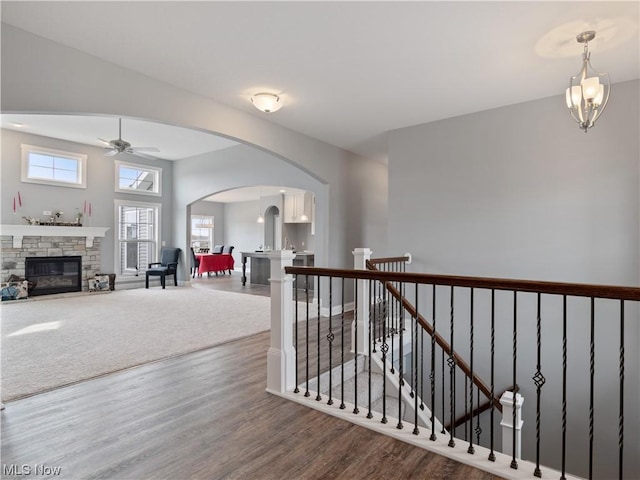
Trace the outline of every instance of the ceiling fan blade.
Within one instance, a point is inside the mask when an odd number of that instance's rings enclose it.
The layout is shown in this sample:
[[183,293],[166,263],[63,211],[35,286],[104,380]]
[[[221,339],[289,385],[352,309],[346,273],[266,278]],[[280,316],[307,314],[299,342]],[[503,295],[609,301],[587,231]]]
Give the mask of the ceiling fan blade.
[[155,147],[131,147],[130,150],[136,152],[142,151],[153,152],[157,152],[161,151],[157,148]]
[[108,151],[103,155],[106,156],[114,156],[118,154],[119,152],[115,149],[108,149]]

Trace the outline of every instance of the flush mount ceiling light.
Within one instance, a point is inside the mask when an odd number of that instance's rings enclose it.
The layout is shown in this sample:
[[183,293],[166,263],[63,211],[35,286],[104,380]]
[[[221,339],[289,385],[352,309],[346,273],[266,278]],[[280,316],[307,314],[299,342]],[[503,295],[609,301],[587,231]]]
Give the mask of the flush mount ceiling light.
[[276,111],[281,108],[283,103],[281,99],[278,95],[270,93],[257,93],[251,97],[251,101],[256,108],[261,111],[267,113],[271,113]]
[[596,31],[585,31],[576,37],[577,42],[584,44],[583,58],[581,71],[570,79],[570,85],[566,92],[566,103],[574,120],[578,123],[580,128],[586,133],[595,123],[606,107],[610,92],[610,81],[608,73],[600,73],[594,70],[590,63],[590,53],[588,49],[588,42],[594,39],[596,35]]

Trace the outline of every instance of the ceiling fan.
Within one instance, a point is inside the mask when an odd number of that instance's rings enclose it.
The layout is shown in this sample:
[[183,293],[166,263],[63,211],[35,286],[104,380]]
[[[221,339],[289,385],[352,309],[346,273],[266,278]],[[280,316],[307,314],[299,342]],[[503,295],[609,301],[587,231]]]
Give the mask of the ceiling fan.
[[142,152],[160,152],[156,147],[134,147],[128,142],[122,139],[121,128],[122,119],[120,117],[119,122],[119,135],[118,139],[108,141],[101,138],[97,139],[108,146],[104,147],[107,151],[104,156],[114,156],[123,153],[134,155],[144,158],[152,159],[156,159],[155,157],[148,155]]

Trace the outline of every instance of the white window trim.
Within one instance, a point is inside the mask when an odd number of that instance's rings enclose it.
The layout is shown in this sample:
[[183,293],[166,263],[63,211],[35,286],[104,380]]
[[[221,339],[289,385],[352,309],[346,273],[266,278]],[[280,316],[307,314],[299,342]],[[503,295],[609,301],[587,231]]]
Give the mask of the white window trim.
[[[21,181],[25,183],[30,183],[54,186],[58,186],[72,188],[86,189],[87,155],[81,153],[58,150],[46,147],[40,147],[26,144],[22,144],[21,149],[22,153],[21,158],[22,167],[21,172]],[[78,160],[80,171],[78,177],[78,183],[60,182],[55,180],[31,178],[28,176],[29,162],[29,153],[39,153],[69,158]]]
[[[119,207],[125,205],[146,208],[152,207],[157,208],[158,216],[155,228],[156,242],[156,257],[152,261],[158,261],[157,257],[163,245],[161,234],[162,204],[145,202],[120,200],[115,198],[114,203],[114,271],[119,273],[120,263],[119,246],[120,242],[119,235]],[[121,282],[135,282],[145,278],[143,274],[137,277],[127,276],[122,277]]]
[[[115,192],[132,194],[154,196],[162,196],[162,169],[163,168],[139,164],[124,162],[117,160],[113,163],[115,164],[115,179],[114,177]],[[120,167],[127,167],[154,172],[156,175],[156,187],[157,191],[141,191],[133,189],[123,189],[119,187],[120,174],[119,176]]]

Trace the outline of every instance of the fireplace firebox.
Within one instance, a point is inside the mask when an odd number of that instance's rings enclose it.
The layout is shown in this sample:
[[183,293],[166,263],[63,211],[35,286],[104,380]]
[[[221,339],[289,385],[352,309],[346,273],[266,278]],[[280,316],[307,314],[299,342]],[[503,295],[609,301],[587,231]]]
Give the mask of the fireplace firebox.
[[35,286],[30,290],[29,295],[32,296],[72,292],[78,292],[82,290],[81,272],[82,270],[82,256],[52,256],[50,257],[27,257],[25,260],[25,276],[28,281],[34,282]]

